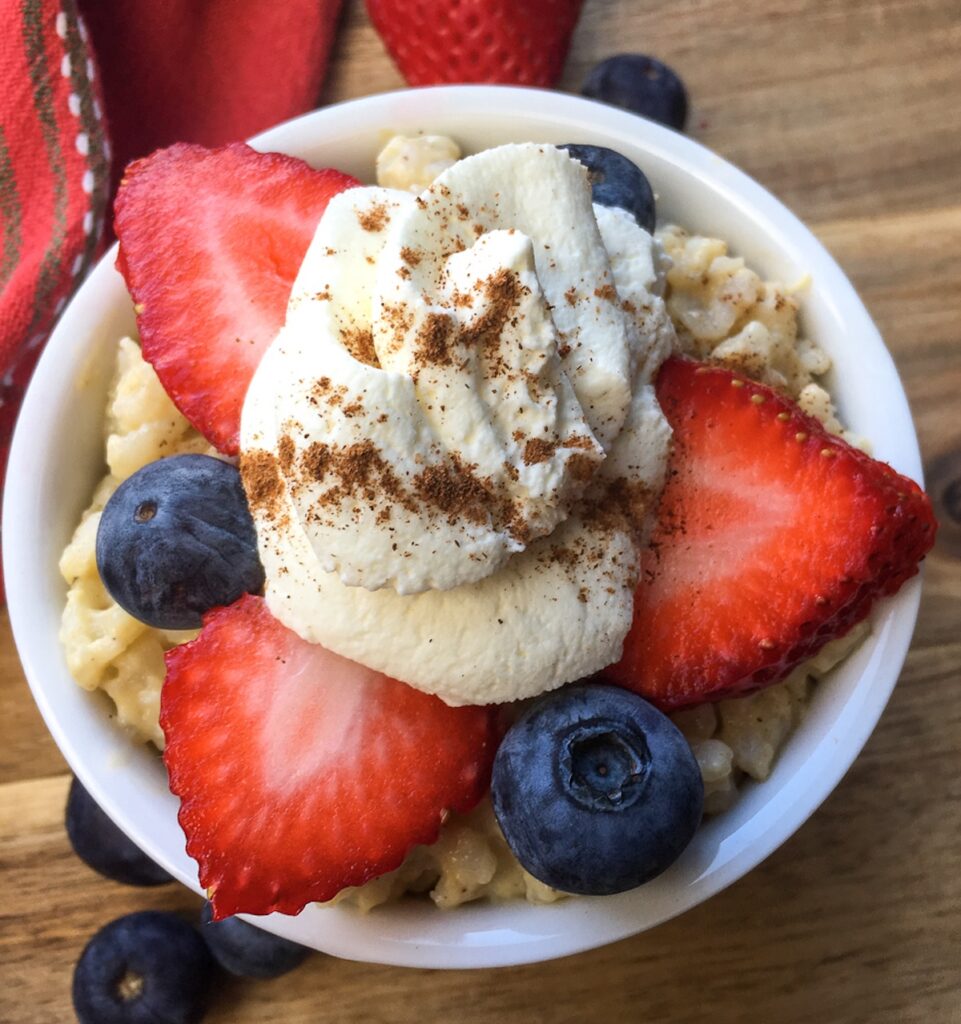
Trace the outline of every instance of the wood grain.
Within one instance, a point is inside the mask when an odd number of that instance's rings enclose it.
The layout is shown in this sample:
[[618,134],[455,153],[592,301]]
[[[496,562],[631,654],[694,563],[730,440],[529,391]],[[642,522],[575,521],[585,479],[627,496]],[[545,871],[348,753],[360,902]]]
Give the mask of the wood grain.
[[[961,544],[950,526],[928,562],[923,603],[913,648],[889,709],[852,771],[818,813],[757,871],[706,904],[648,934],[564,961],[494,972],[431,972],[352,964],[318,956],[290,977],[269,983],[225,982],[209,1021],[347,1024],[514,1021],[547,1024],[599,1021],[868,1024],[961,1022],[961,771],[961,704],[954,695],[961,669]],[[594,61],[620,49],[652,52],[677,66],[693,94],[691,134],[734,161],[788,202],[819,234],[855,282],[892,349],[911,399],[936,500],[958,510],[949,488],[961,475],[961,10],[956,0],[677,0],[668,5],[628,0],[587,0],[563,84],[573,90]],[[62,826],[66,770],[31,701],[3,618],[0,644],[0,1024],[49,1024],[73,1020],[69,994],[72,967],[89,934],[115,916],[140,907],[179,908],[194,914],[199,901],[177,886],[139,892],[101,880],[72,856]],[[330,102],[401,85],[357,0],[349,4],[324,100]]]

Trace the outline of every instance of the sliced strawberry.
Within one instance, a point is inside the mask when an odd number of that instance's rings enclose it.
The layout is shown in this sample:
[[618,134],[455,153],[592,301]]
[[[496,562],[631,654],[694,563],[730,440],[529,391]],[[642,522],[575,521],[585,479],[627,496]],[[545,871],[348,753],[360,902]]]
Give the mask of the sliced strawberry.
[[608,677],[668,710],[746,692],[776,681],[866,616],[876,599],[897,590],[912,575],[933,543],[936,527],[929,500],[915,483],[838,439],[777,392],[728,371],[674,358],[664,364],[657,381],[658,399],[676,435],[669,475],[635,603],[634,621],[620,661],[605,672]]
[[289,292],[319,220],[331,196],[360,183],[336,170],[314,170],[301,160],[274,153],[262,154],[241,143],[215,149],[179,143],[128,165],[115,202],[115,228],[120,244],[118,264],[135,304],[143,351],[178,408],[222,453],[237,454],[241,407],[247,388],[261,355],[283,324]]
[[179,819],[187,839],[187,852],[199,863],[201,884],[208,889],[216,919],[235,913],[298,913],[308,902],[329,900],[344,887],[358,885],[399,865],[412,845],[434,842],[447,812],[470,810],[486,792],[498,735],[496,708],[447,706],[442,701],[300,639],[272,616],[262,598],[248,595],[232,605],[209,613],[198,639],[169,651],[160,711],[170,788],[181,800]]
[[371,21],[408,84],[421,85],[448,83],[495,83],[552,87],[559,81],[583,0],[380,0],[366,0]]

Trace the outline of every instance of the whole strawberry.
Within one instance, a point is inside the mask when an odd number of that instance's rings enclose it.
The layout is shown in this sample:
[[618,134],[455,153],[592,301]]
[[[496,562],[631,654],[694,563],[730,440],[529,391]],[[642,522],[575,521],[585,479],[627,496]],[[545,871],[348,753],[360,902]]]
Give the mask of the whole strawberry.
[[368,15],[409,86],[449,83],[486,83],[553,87],[559,80],[583,0],[367,0]]

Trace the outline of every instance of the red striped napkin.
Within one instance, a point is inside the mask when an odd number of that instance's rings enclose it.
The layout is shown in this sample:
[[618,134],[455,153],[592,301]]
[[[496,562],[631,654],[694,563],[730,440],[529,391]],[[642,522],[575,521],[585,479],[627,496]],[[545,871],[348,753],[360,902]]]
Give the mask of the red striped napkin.
[[47,335],[71,292],[99,254],[108,189],[109,150],[105,134],[98,80],[85,29],[72,6],[47,3],[43,0],[0,0],[0,199],[2,238],[0,256],[0,457],[4,464],[20,399]]

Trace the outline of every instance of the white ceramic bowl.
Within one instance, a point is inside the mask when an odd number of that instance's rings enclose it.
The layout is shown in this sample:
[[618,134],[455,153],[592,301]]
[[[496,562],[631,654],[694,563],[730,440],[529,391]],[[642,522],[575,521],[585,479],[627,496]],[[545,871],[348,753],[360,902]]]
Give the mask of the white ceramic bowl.
[[[658,193],[659,217],[724,239],[762,273],[789,283],[811,274],[812,287],[803,300],[804,329],[830,353],[837,370],[831,382],[845,421],[872,440],[877,456],[919,480],[921,463],[909,409],[892,360],[868,314],[841,270],[810,232],[782,205],[748,177],[690,139],[624,112],[563,94],[488,87],[444,87],[368,97],[306,115],[257,137],[256,146],[298,155],[319,166],[335,166],[370,182],[376,151],[393,131],[449,133],[470,153],[501,143],[523,141],[595,143],[615,148],[642,165]],[[660,878],[633,892],[613,897],[571,899],[548,907],[478,904],[447,912],[413,901],[362,915],[348,908],[308,908],[300,916],[257,919],[267,929],[338,956],[399,965],[453,968],[516,964],[552,958],[604,944],[646,929],[703,901],[745,874],[794,833],[837,784],[866,741],[885,706],[909,647],[921,589],[916,579],[875,611],[871,639],[818,687],[809,712],[764,784],[746,785],[734,809],[705,823],[679,862]],[[44,353],[24,403],[12,450],[4,508],[4,564],[12,627],[29,682],[50,730],[73,770],[109,815],[148,853],[185,884],[200,892],[159,758],[113,726],[100,699],[78,688],[68,673],[56,635],[66,590],[57,570],[57,560],[103,469],[102,414],[117,338],[135,329],[132,308],[111,252],[92,273],[66,311]]]

